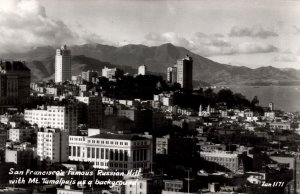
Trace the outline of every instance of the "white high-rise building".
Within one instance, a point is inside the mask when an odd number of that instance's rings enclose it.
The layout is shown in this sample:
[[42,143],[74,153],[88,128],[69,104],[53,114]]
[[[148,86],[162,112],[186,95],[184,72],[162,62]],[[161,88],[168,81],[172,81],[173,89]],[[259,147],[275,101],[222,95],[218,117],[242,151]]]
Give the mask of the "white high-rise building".
[[71,80],[71,51],[67,49],[67,46],[65,45],[61,47],[61,48],[56,50],[55,63],[55,82],[63,82],[69,80]]
[[78,116],[78,107],[75,105],[67,105],[65,106],[40,106],[36,109],[25,109],[24,117],[26,121],[27,121],[31,124],[37,124],[39,128],[40,127],[48,127],[61,129],[63,131],[67,132],[71,135],[75,135],[77,134]]
[[68,152],[69,154],[68,147],[68,134],[65,132],[58,130],[60,129],[54,129],[46,128],[42,131],[37,132],[37,155],[40,161],[45,160],[52,163],[59,162],[64,162],[68,161]]
[[146,75],[147,71],[147,67],[144,65],[142,65],[138,67],[138,75]]

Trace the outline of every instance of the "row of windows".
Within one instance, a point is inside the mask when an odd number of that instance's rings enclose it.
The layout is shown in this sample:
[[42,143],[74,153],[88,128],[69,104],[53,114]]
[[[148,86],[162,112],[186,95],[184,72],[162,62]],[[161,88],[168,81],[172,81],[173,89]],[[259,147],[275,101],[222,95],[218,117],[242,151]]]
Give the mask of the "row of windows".
[[87,150],[87,158],[93,158],[106,159],[118,161],[128,161],[128,151],[126,150],[109,149],[99,148],[92,148],[88,147]]
[[207,157],[207,156],[204,158],[210,161],[221,161],[232,162],[236,162],[237,158],[228,158],[214,157]]
[[[128,161],[128,151],[126,150],[109,149],[99,148],[95,148],[87,147],[87,158],[103,159],[107,159],[117,161]],[[82,152],[82,156],[81,154],[81,148],[78,146],[69,146],[69,156],[78,157],[84,157]]]
[[142,149],[140,150],[134,150],[133,153],[133,161],[143,161],[147,160],[147,149]]
[[[86,142],[96,144],[102,144],[109,145],[107,144],[114,145],[128,145],[128,142],[118,141],[107,141],[101,140],[103,141],[97,140],[89,140]],[[71,139],[72,141],[72,138]]]
[[148,166],[146,162],[142,163],[135,163],[133,164],[133,168],[147,168]]
[[[113,167],[116,168],[127,168],[127,164],[125,163],[126,164],[122,163],[114,162],[108,162],[110,163],[106,163],[106,166],[112,167],[113,169]],[[102,163],[101,161],[100,164]]]

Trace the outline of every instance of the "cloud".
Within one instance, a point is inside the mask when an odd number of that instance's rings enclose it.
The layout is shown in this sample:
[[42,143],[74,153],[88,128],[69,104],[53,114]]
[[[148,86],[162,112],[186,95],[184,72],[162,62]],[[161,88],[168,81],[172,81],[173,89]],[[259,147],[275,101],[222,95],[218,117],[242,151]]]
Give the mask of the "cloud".
[[51,18],[47,16],[45,8],[39,4],[38,0],[11,0],[9,1],[0,1],[0,45],[2,49],[2,52],[12,52],[10,51],[20,52],[25,51],[33,47],[47,45],[56,46],[64,44],[78,44],[97,41],[103,41],[101,37],[95,34],[88,32],[83,29],[78,30],[83,33],[73,32],[63,21]]
[[222,55],[248,54],[263,53],[275,52],[278,51],[277,47],[267,43],[255,41],[246,42],[244,41],[235,42],[229,37],[225,37],[221,34],[206,35],[200,32],[199,34],[199,32],[195,34],[195,36],[190,40],[193,42],[194,46],[196,52],[200,53],[205,56]]
[[294,30],[295,35],[296,34],[300,34],[300,28],[296,26],[293,26]]
[[224,37],[224,35],[219,33],[217,33],[209,35],[202,32],[197,32],[196,31],[195,36],[199,38],[210,37]]
[[239,44],[238,44],[234,50],[237,53],[247,54],[262,53],[267,53],[274,52],[278,51],[278,48],[274,46],[267,43],[259,42],[244,42]]
[[145,37],[146,41],[144,43],[148,44],[149,45],[157,45],[167,43],[171,43],[178,46],[182,46],[188,48],[186,49],[191,49],[192,47],[191,42],[189,41],[185,38],[181,37],[175,33],[173,32],[167,32],[160,34],[153,32],[146,34]]
[[229,36],[234,37],[252,37],[265,39],[265,38],[278,36],[278,34],[270,30],[267,30],[260,26],[245,27],[235,26],[233,27],[232,27],[230,31]]
[[280,62],[299,62],[298,58],[294,55],[290,53],[291,54],[286,53],[282,53],[273,58],[273,61]]
[[186,48],[194,52],[204,56],[226,55],[245,54],[266,53],[273,52],[277,52],[278,48],[272,45],[267,43],[254,41],[233,43],[230,39],[226,38],[221,34],[217,34],[209,35],[199,32],[195,33],[194,36],[188,38],[184,38],[173,32],[167,32],[162,34],[154,33],[150,33],[145,36],[145,40],[144,44],[150,45],[150,46],[163,44],[164,43],[171,43],[177,46],[181,46]]

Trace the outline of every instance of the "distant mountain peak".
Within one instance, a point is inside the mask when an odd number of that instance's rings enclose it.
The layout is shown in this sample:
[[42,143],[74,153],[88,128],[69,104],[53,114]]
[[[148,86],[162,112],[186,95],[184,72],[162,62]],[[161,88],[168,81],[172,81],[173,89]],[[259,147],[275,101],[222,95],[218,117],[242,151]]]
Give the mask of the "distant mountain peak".
[[[118,65],[119,68],[131,68],[130,71],[134,73],[139,65],[145,64],[151,72],[166,73],[168,67],[173,65],[177,59],[184,58],[187,54],[193,57],[194,64],[193,69],[193,79],[206,82],[213,84],[252,84],[264,82],[271,83],[293,83],[300,82],[300,70],[280,69],[270,66],[262,67],[255,69],[251,69],[247,67],[228,65],[218,63],[194,53],[183,47],[176,46],[170,43],[166,43],[158,46],[147,46],[139,44],[131,44],[118,47],[94,43],[88,44],[70,46],[72,52],[74,73],[78,73],[83,70],[92,69],[101,69],[103,64]],[[48,46],[43,47],[37,47],[25,53],[13,53],[3,54],[1,58],[6,58],[18,60],[27,60],[30,69],[31,68],[34,80],[45,79],[54,74],[54,62],[55,48]]]

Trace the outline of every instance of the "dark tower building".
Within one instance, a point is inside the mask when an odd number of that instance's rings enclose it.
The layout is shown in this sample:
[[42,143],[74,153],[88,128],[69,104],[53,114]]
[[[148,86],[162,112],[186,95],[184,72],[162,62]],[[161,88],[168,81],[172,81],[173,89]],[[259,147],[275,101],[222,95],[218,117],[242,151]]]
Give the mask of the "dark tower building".
[[19,104],[25,103],[29,100],[30,94],[30,82],[31,74],[30,69],[26,66],[24,62],[16,61],[0,61],[0,113],[2,113],[7,110],[6,109],[10,107],[14,107]]
[[192,79],[193,81],[193,59],[187,55],[185,58],[177,60],[177,62],[175,66],[177,69],[177,84],[178,82],[181,86],[181,88],[188,90],[193,90]]

